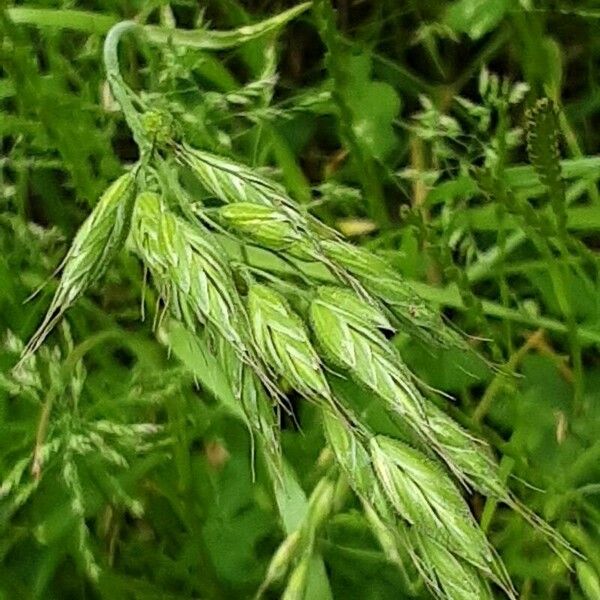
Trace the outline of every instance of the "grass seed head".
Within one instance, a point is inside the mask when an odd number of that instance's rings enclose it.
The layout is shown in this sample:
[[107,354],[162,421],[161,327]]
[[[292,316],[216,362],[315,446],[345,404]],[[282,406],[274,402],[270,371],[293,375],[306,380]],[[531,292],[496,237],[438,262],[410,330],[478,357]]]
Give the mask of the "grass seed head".
[[367,502],[363,502],[363,508],[366,518],[373,533],[380,545],[384,553],[389,560],[404,569],[404,562],[399,549],[399,541],[394,527],[384,521],[372,505]]
[[549,545],[559,554],[562,548],[575,555],[579,554],[555,529],[530,509],[522,504],[511,492],[500,475],[499,467],[487,443],[471,434],[445,413],[433,404],[427,404],[426,409],[428,422],[436,439],[443,448],[443,453],[453,467],[461,473],[466,483],[484,495],[492,497],[505,503],[518,513],[535,529],[543,535]]
[[188,166],[207,191],[223,202],[232,203],[242,202],[276,207],[278,208],[287,207],[296,212],[294,205],[283,188],[275,182],[260,176],[247,166],[204,151],[193,148],[186,144],[176,147],[176,154],[179,161]]
[[411,527],[407,534],[408,542],[411,546],[414,560],[417,567],[429,588],[435,596],[443,600],[493,600],[492,592],[487,582],[481,575],[476,568],[453,553],[449,549],[434,538],[420,532],[418,528]]
[[234,348],[239,359],[253,370],[274,397],[280,396],[271,376],[258,358],[252,342],[247,315],[236,287],[231,269],[217,242],[210,233],[198,225],[188,223],[167,209],[161,199],[155,194],[147,192],[139,197],[134,219],[132,237],[137,251],[150,272],[167,308],[192,331],[197,331],[199,327],[209,326]]
[[446,454],[452,462],[464,475],[466,480],[473,488],[486,495],[501,499],[508,499],[509,493],[499,473],[498,465],[494,458],[488,445],[482,440],[470,433],[444,412],[433,404],[429,402],[426,407],[427,420],[435,437],[443,447]]
[[312,255],[309,241],[291,221],[285,213],[268,206],[242,202],[225,205],[219,211],[219,218],[221,222],[232,230],[257,244],[269,249],[279,251],[285,250],[299,258],[310,259]]
[[176,155],[181,163],[188,166],[208,191],[223,202],[231,204],[242,203],[266,206],[279,212],[286,220],[286,227],[291,227],[293,231],[293,243],[286,249],[293,257],[308,261],[319,261],[325,266],[340,280],[360,288],[355,279],[336,263],[325,256],[320,247],[322,239],[336,239],[336,234],[317,220],[301,211],[281,186],[269,179],[261,177],[246,166],[193,148],[186,144],[176,147]]
[[376,472],[389,501],[400,516],[413,526],[418,528],[427,536],[434,537],[454,552],[478,568],[491,573],[491,567],[494,563],[494,556],[485,536],[474,520],[464,500],[452,481],[438,464],[417,450],[399,441],[383,436],[373,437],[370,443],[371,455]]
[[[460,448],[470,448],[465,446],[447,448],[443,436],[448,434],[442,428],[439,433],[430,425],[428,413],[435,414],[435,408],[430,408],[431,402],[423,398],[413,381],[411,373],[380,330],[390,328],[387,320],[377,309],[348,290],[330,287],[320,287],[309,309],[311,325],[319,345],[325,356],[335,364],[348,370],[356,380],[380,397],[390,413],[400,418],[417,436],[422,443],[442,458],[455,475],[462,481],[464,461],[460,455]],[[453,430],[463,431],[458,425],[453,424]],[[479,465],[485,461],[478,455]]]
[[[288,251],[297,258],[304,260],[319,260],[328,265],[330,269],[336,272],[336,265],[327,260],[320,250],[320,241],[323,236],[328,237],[332,234],[328,228],[309,215],[301,211],[282,186],[270,179],[262,177],[246,166],[193,148],[186,144],[176,147],[176,154],[180,162],[188,166],[200,181],[207,191],[223,202],[230,204],[242,203],[252,205],[267,207],[279,214],[270,213],[268,219],[273,223],[285,223],[285,235],[292,237]],[[268,213],[259,209],[256,213],[257,218],[264,218]],[[263,231],[266,242],[270,241],[271,232]],[[252,235],[258,235],[261,228],[257,226]],[[239,213],[233,213],[239,218]]]
[[346,318],[358,324],[368,325],[374,328],[392,331],[393,328],[386,316],[375,306],[358,297],[354,292],[345,288],[333,286],[324,286],[318,289],[318,297],[333,306],[335,306],[337,311],[344,314]]
[[425,428],[421,405],[423,400],[412,382],[404,365],[379,328],[390,328],[388,321],[378,310],[362,300],[349,291],[338,288],[323,287],[319,289],[310,307],[310,318],[312,327],[320,347],[329,360],[351,372],[355,379],[370,389],[383,399],[389,409],[407,420],[408,424],[415,427],[420,431]]
[[535,105],[527,110],[526,116],[527,126],[527,151],[529,159],[541,181],[547,188],[554,211],[561,225],[564,226],[566,217],[565,207],[566,203],[565,190],[560,163],[560,143],[561,129],[559,112],[553,101],[548,98],[540,98]]
[[247,305],[252,329],[256,345],[267,363],[296,389],[308,398],[321,397],[327,399],[330,395],[329,387],[322,369],[320,360],[309,339],[305,326],[297,314],[292,311],[287,302],[279,293],[262,284],[251,284],[248,291]]
[[333,451],[337,462],[349,480],[356,494],[360,497],[371,501],[376,493],[378,485],[369,454],[358,437],[353,431],[350,425],[328,410],[322,410],[325,435],[328,443]]
[[135,216],[133,238],[137,249],[153,277],[167,306],[193,330],[207,323],[213,325],[226,340],[233,344],[243,345],[239,332],[240,324],[243,320],[239,314],[241,303],[234,301],[238,296],[229,267],[209,233],[187,223],[166,209],[160,198],[155,194],[147,192],[140,196]]
[[92,285],[99,280],[116,254],[123,246],[129,231],[135,196],[135,183],[137,170],[133,169],[123,175],[110,185],[103,194],[91,213],[80,227],[59,269],[62,269],[61,278],[49,308],[42,323],[23,351],[21,360],[36,351],[67,309]]
[[322,240],[321,249],[329,259],[336,262],[358,280],[372,296],[380,300],[407,331],[433,345],[444,347],[468,348],[466,341],[462,335],[444,322],[443,318],[425,302],[408,282],[384,259],[363,248],[338,240]]
[[242,375],[242,392],[241,399],[244,411],[253,430],[258,436],[274,481],[278,484],[282,479],[282,454],[280,438],[280,430],[277,423],[275,408],[271,400],[267,397],[257,374],[249,367],[244,364]]
[[322,527],[329,517],[332,512],[334,504],[336,489],[335,481],[327,477],[323,477],[317,484],[310,495],[307,516],[303,524],[303,533],[309,540],[311,544],[317,532]]

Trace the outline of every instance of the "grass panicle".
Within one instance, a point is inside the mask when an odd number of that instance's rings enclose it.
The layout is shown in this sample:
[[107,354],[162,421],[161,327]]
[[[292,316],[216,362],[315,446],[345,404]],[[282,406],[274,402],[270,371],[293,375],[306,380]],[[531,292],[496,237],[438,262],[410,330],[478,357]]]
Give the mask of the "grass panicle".
[[426,405],[427,419],[435,437],[443,448],[444,454],[462,475],[461,480],[469,487],[489,497],[494,498],[506,504],[519,514],[537,531],[541,533],[553,549],[561,556],[561,548],[575,555],[579,554],[567,540],[543,519],[517,499],[502,478],[499,465],[495,458],[489,445],[480,438],[470,433],[443,411],[431,403]]
[[[317,401],[323,415],[326,437],[339,466],[370,515],[368,519],[387,556],[399,564],[408,555],[434,594],[441,598],[490,598],[488,580],[496,583],[512,598],[515,592],[506,571],[470,512],[460,492],[444,468],[444,463],[458,480],[515,507],[559,545],[562,538],[535,515],[520,505],[507,490],[488,447],[461,427],[420,394],[407,367],[386,335],[396,332],[387,310],[401,326],[400,313],[406,321],[415,300],[406,286],[399,285],[405,301],[394,304],[394,278],[387,262],[375,260],[374,275],[365,269],[371,256],[335,240],[322,239],[330,258],[354,275],[377,300],[369,301],[349,285],[313,286],[308,313],[309,328],[279,292],[241,272],[245,284],[240,292],[232,263],[211,232],[198,222],[190,222],[169,209],[158,193],[144,192],[136,198],[131,230],[133,245],[151,275],[163,305],[156,318],[157,325],[167,310],[194,332],[204,330],[214,340],[216,351],[252,431],[256,434],[275,482],[282,480],[281,448],[275,410],[284,395],[276,376],[282,377],[307,400]],[[335,484],[324,478],[313,491],[297,542],[289,538],[266,575],[262,591],[290,572],[283,597],[299,597],[303,592],[317,534],[334,508]],[[277,203],[251,202],[228,204],[221,209],[221,221],[261,246],[285,252],[312,242]],[[338,403],[329,386],[323,361],[342,369],[384,402],[386,408],[413,431],[423,451],[389,437],[374,434],[347,408]],[[120,468],[128,463],[98,434],[89,438],[78,438],[83,446],[75,451],[88,453],[94,447]],[[425,330],[434,329],[435,314],[426,310],[426,323],[416,322]],[[224,188],[216,186],[211,174],[214,191],[226,195]],[[342,249],[350,247],[345,260],[341,260]],[[244,171],[242,180],[247,184],[248,173]],[[314,347],[308,329],[318,343]]]
[[[155,327],[167,311],[194,333],[207,335],[250,427],[257,437],[274,481],[282,481],[282,455],[276,411],[284,395],[279,377],[322,410],[326,438],[341,470],[365,508],[366,516],[387,557],[400,566],[408,555],[432,592],[440,598],[492,598],[488,581],[496,583],[512,598],[515,592],[507,572],[469,510],[453,478],[514,507],[559,545],[561,540],[543,521],[516,502],[499,475],[498,467],[487,445],[467,432],[420,394],[412,375],[389,339],[398,328],[437,346],[469,348],[463,337],[446,323],[383,258],[345,242],[295,204],[283,187],[242,164],[163,138],[162,149],[173,152],[178,163],[190,169],[208,193],[223,204],[213,213],[198,207],[200,220],[188,218],[187,198],[181,199],[183,217],[169,208],[160,193],[145,191],[135,198],[135,170],[125,175],[109,188],[76,237],[64,263],[63,278],[45,321],[24,352],[33,352],[67,307],[100,276],[116,250],[122,246],[131,226],[132,243],[158,291],[162,306],[156,310]],[[307,324],[276,289],[253,280],[243,266],[239,272],[205,223],[220,225],[245,242],[304,261],[322,263],[339,282],[337,286],[312,285]],[[306,515],[297,531],[287,536],[268,569],[258,595],[290,573],[282,598],[303,598],[318,533],[335,508],[336,485],[328,476],[319,481],[309,498]],[[415,433],[419,449],[392,437],[371,433],[366,424],[333,396],[324,363],[343,369],[384,403],[386,410]],[[96,429],[88,436],[74,436],[71,454],[98,452],[117,467],[127,467],[127,460]],[[555,187],[557,161],[548,159],[540,146],[549,112],[538,109],[529,142],[549,189]],[[85,525],[79,535],[83,558],[87,552]],[[70,482],[76,482],[76,471],[70,467]],[[83,508],[79,500],[76,513],[81,517]]]
[[[232,29],[211,32],[201,9],[127,3],[128,21],[119,21],[120,3],[104,3],[107,11],[53,9],[27,1],[1,12],[3,47],[0,188],[0,317],[5,331],[27,332],[39,307],[17,307],[40,272],[52,271],[61,228],[79,221],[82,199],[91,209],[56,272],[48,310],[28,344],[9,333],[0,345],[0,363],[18,367],[0,374],[0,571],[0,598],[95,596],[239,598],[330,599],[344,594],[468,600],[516,599],[512,576],[527,596],[600,598],[600,554],[593,536],[597,423],[593,385],[598,264],[594,236],[600,231],[597,146],[595,86],[582,77],[595,52],[580,51],[593,32],[591,12],[570,12],[569,27],[588,22],[575,46],[546,26],[557,15],[498,0],[488,12],[482,0],[428,3],[425,23],[415,3],[398,19],[383,18],[380,3],[313,0],[256,23],[253,4],[235,0],[211,3],[210,19]],[[526,375],[498,396],[505,380],[490,375],[460,324],[491,342],[491,356]],[[103,277],[112,260],[109,293],[76,315],[73,337],[63,314]],[[521,488],[527,501],[546,486],[541,509],[569,542],[511,492],[512,480],[536,483]],[[459,423],[480,423],[484,411],[490,439],[509,454],[499,462],[489,443]],[[461,413],[439,409],[430,384],[459,395]],[[144,309],[153,297],[152,322],[135,327],[136,302]],[[395,39],[414,37],[408,64],[402,45],[384,43],[381,32]],[[102,195],[127,155],[140,157]],[[90,63],[104,33],[104,70]],[[114,260],[126,242],[140,260]],[[302,50],[318,37],[323,45],[306,60]],[[283,25],[301,15],[302,23],[279,38]],[[522,346],[523,325],[539,329]],[[475,55],[462,69],[453,62],[467,52]],[[485,68],[489,62],[503,65],[502,78]],[[410,274],[431,275],[429,282],[412,282]],[[554,471],[562,465],[572,466],[562,478]],[[457,312],[451,324],[441,307]],[[478,409],[480,387],[488,386]]]

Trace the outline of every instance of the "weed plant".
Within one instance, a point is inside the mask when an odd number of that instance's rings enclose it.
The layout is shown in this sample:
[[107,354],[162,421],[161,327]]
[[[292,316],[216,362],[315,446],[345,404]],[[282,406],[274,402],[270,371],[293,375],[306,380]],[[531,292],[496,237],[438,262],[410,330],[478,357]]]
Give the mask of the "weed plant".
[[283,598],[287,600],[429,598],[447,600],[600,598],[599,413],[598,405],[599,277],[596,250],[599,219],[598,92],[594,78],[600,15],[592,4],[463,0],[421,3],[312,1],[287,8],[226,0],[199,9],[192,3],[87,3],[75,9],[26,4],[1,8],[0,319],[2,330],[0,400],[0,598]]

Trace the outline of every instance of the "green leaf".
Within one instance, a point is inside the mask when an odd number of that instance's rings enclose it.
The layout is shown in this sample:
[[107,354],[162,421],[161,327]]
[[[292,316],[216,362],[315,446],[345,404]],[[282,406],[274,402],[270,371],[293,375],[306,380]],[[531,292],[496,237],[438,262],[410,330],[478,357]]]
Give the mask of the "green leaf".
[[197,335],[191,332],[182,324],[176,321],[170,321],[163,331],[165,343],[169,346],[173,353],[190,371],[224,406],[233,415],[246,422],[246,418],[242,408],[236,399],[225,371],[206,345],[205,341]]
[[[209,50],[221,50],[234,47],[273,32],[309,8],[310,2],[298,5],[253,25],[247,25],[231,31],[169,29],[156,26],[144,26],[143,29],[148,40],[154,43],[161,44],[171,42],[178,46]],[[33,25],[39,27],[70,29],[91,33],[104,34],[118,21],[115,17],[87,11],[15,7],[7,10],[9,18],[16,23]]]
[[446,13],[444,21],[449,26],[458,33],[465,33],[474,40],[478,40],[497,26],[511,6],[510,0],[460,0],[450,6]]
[[119,20],[116,17],[97,13],[89,11],[82,11],[76,10],[14,7],[7,9],[8,17],[15,23],[34,25],[40,27],[72,29],[89,33],[104,34]]
[[372,65],[369,53],[364,53],[349,56],[346,62],[345,71],[345,79],[342,91],[353,116],[352,127],[357,138],[363,146],[367,148],[370,154],[382,161],[396,147],[397,139],[393,126],[394,121],[398,115],[401,105],[400,99],[393,87],[383,81],[374,81],[371,77]]
[[[286,534],[288,535],[298,529],[307,513],[308,507],[308,501],[293,469],[288,463],[284,463],[283,474],[283,485],[275,488],[276,499]],[[333,598],[322,558],[317,554],[312,557],[312,563],[309,572],[305,599],[326,600],[332,600]]]
[[253,25],[246,25],[230,31],[198,30],[172,30],[151,26],[144,27],[147,38],[154,43],[163,44],[171,40],[175,45],[208,50],[221,50],[235,47],[268,34],[277,30],[309,8],[311,3],[306,2]]

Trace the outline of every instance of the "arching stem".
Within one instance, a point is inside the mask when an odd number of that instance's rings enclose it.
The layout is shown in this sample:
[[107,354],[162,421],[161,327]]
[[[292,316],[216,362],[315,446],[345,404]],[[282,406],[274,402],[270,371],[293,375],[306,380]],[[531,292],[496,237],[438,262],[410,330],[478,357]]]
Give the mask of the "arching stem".
[[139,148],[141,157],[145,157],[150,153],[152,146],[141,123],[140,116],[132,101],[133,94],[126,84],[120,72],[118,54],[118,47],[121,37],[127,32],[142,28],[134,21],[122,21],[113,26],[110,30],[105,39],[103,53],[107,77],[113,96],[122,109],[127,124],[131,130],[135,141]]

